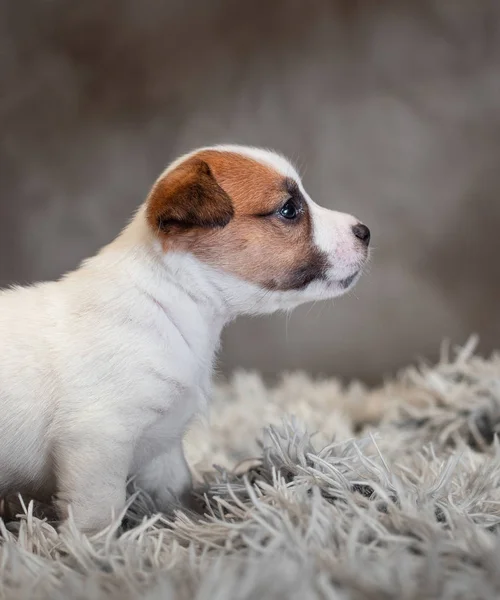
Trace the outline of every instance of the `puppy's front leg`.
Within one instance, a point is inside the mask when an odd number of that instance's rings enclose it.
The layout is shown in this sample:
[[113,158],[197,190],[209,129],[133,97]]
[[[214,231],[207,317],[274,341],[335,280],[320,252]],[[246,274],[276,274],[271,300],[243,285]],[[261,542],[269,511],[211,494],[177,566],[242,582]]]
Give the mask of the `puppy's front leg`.
[[86,533],[92,533],[101,530],[111,522],[113,512],[116,517],[124,507],[126,498],[126,481],[130,463],[132,444],[106,438],[96,438],[95,434],[87,436],[79,436],[79,440],[66,441],[57,445],[55,458],[58,487],[57,505],[62,519],[67,519],[70,511],[79,530]]
[[182,441],[173,444],[169,450],[154,459],[143,467],[137,475],[135,481],[138,487],[146,492],[152,499],[157,510],[161,512],[169,512],[174,508],[181,506],[186,506],[186,500],[192,485],[191,473],[183,452]]

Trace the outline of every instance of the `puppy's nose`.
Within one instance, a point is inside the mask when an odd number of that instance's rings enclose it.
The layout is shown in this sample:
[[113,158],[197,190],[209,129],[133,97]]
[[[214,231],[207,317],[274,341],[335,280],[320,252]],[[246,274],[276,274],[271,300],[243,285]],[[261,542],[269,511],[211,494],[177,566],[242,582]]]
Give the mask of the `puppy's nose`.
[[369,245],[371,234],[369,228],[362,223],[358,223],[351,228],[354,234],[365,246]]

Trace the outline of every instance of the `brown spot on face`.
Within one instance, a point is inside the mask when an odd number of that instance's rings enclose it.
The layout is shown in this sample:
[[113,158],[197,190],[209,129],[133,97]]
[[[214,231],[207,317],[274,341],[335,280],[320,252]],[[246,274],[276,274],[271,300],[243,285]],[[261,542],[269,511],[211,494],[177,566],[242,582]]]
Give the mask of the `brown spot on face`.
[[[164,249],[189,251],[205,263],[225,271],[270,290],[291,290],[303,288],[313,280],[323,278],[327,267],[327,257],[314,245],[312,220],[308,204],[295,181],[286,177],[271,167],[249,157],[231,152],[208,150],[198,153],[157,183],[149,199],[148,213],[151,226],[156,228],[164,238]],[[279,213],[286,202],[291,202],[298,213],[295,219],[287,219]],[[167,214],[167,229],[158,226],[158,219],[163,220]],[[222,219],[212,218],[217,214],[218,202],[222,213]],[[229,200],[233,213],[228,219],[227,205]],[[197,166],[199,162],[207,165],[208,171]],[[202,205],[208,200],[208,208]],[[168,207],[173,202],[175,209]],[[207,226],[211,219],[214,225]],[[195,214],[199,209],[202,216]],[[190,198],[194,191],[195,199]]]
[[284,176],[271,167],[247,156],[236,153],[208,150],[199,152],[197,156],[209,164],[216,179],[220,186],[225,190],[232,200],[236,215],[263,214],[270,211],[286,194],[285,180]]

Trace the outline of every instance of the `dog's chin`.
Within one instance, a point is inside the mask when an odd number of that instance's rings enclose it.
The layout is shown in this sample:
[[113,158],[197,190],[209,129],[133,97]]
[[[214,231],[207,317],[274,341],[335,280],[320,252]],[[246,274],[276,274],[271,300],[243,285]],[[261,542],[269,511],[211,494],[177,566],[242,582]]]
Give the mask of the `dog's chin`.
[[340,296],[348,292],[356,285],[362,274],[362,269],[359,269],[345,277],[339,278],[330,277],[318,283],[317,291],[320,293],[323,298],[332,298]]
[[346,277],[335,282],[338,287],[343,290],[346,291],[355,285],[359,279],[361,274],[361,270],[357,270],[352,274]]

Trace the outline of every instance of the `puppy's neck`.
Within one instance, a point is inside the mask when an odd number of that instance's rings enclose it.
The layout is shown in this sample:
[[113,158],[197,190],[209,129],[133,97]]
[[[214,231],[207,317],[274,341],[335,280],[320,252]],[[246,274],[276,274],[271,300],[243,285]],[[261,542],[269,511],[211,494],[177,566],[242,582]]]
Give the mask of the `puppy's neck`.
[[174,301],[172,297],[167,297],[175,287],[176,302],[196,305],[198,310],[215,328],[222,327],[240,314],[245,312],[241,302],[242,293],[238,294],[236,288],[245,284],[206,265],[187,253],[164,250],[161,243],[150,229],[146,221],[144,207],[141,207],[132,221],[112,243],[102,250],[102,255],[106,255],[107,259],[112,255],[130,271],[131,277],[138,286],[144,286],[148,294],[154,297],[157,302],[170,304]]

